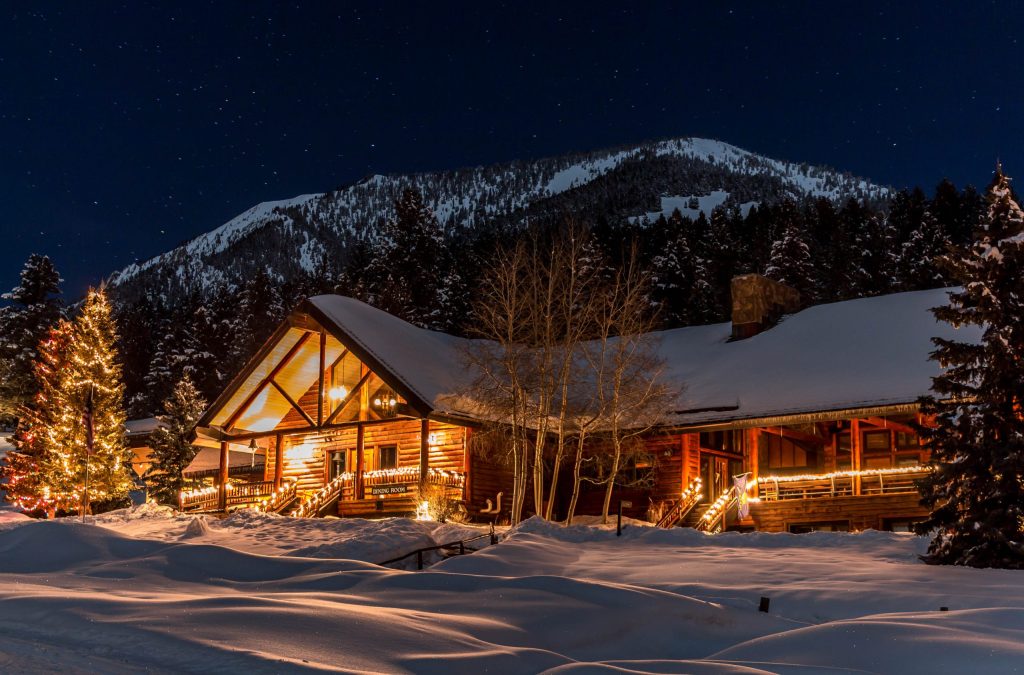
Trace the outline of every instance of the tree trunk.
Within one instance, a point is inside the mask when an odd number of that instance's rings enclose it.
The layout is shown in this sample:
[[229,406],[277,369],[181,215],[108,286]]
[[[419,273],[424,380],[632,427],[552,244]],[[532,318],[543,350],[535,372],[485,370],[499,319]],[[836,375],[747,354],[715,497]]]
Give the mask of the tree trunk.
[[621,454],[621,444],[617,438],[614,442],[614,449],[613,462],[605,493],[602,512],[602,524],[608,524],[610,506],[616,477],[617,477]]
[[565,523],[571,525],[574,517],[575,511],[579,496],[581,484],[581,470],[582,464],[585,433],[581,431],[578,437],[576,451],[573,468],[573,489]]

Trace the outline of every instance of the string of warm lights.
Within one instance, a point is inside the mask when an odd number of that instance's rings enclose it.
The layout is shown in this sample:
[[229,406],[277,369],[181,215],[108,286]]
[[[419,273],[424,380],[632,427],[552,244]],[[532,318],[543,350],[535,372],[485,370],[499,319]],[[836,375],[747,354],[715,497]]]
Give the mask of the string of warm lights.
[[722,514],[723,511],[726,510],[731,502],[735,497],[736,488],[734,486],[720,495],[711,505],[702,517],[701,522],[705,527],[711,523]]
[[912,474],[925,473],[931,471],[931,467],[920,465],[915,466],[874,469],[867,469],[855,471],[842,471],[825,474],[809,474],[778,476],[759,476],[757,480],[758,485],[766,484],[783,483],[801,481],[824,480],[843,478]]

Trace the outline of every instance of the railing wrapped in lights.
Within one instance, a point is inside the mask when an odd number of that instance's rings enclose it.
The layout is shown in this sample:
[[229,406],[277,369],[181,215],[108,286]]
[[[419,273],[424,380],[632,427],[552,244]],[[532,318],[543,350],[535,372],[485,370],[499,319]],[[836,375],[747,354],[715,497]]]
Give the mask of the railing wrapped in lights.
[[728,490],[720,495],[709,507],[698,522],[696,526],[697,530],[708,532],[719,532],[722,528],[721,520],[730,507],[737,501],[738,497],[737,487],[733,486]]
[[272,512],[277,513],[296,498],[298,481],[294,478],[289,478],[280,485],[272,495],[263,499],[256,507],[263,512]]
[[296,510],[292,513],[292,517],[312,517],[319,513],[320,509],[340,494],[343,488],[352,484],[354,479],[354,473],[344,472],[333,479],[319,490],[306,497]]
[[665,528],[673,526],[686,516],[686,515],[703,497],[701,478],[698,476],[693,479],[690,484],[681,494],[680,499],[673,503],[671,507],[657,523],[657,527],[661,527]]
[[214,510],[218,508],[219,504],[219,490],[217,486],[207,486],[205,487],[181,491],[179,495],[179,507],[181,511],[202,510]]
[[908,467],[869,469],[857,471],[842,471],[825,474],[808,474],[784,476],[760,476],[757,481],[761,498],[767,501],[774,501],[846,496],[912,493],[916,491],[916,481],[932,470],[927,466],[916,465]]

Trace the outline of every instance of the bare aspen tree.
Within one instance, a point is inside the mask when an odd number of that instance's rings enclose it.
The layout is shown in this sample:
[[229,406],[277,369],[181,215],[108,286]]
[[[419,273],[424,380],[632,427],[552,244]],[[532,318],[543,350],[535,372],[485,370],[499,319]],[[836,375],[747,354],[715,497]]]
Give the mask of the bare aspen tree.
[[521,244],[497,251],[490,273],[484,276],[474,308],[475,329],[481,339],[474,342],[465,356],[477,375],[468,396],[484,418],[508,427],[508,453],[513,469],[513,492],[511,502],[511,520],[513,524],[520,521],[525,498],[528,463],[528,381],[531,357],[528,347],[529,337],[530,298],[525,279],[530,251],[526,245]]
[[654,322],[647,295],[648,273],[639,267],[635,243],[632,252],[612,280],[599,309],[598,336],[594,342],[597,356],[593,361],[599,372],[595,378],[597,399],[600,415],[597,425],[605,442],[610,467],[606,481],[602,512],[603,522],[607,523],[613,491],[621,466],[624,450],[664,419],[678,394],[662,377],[665,365],[657,350],[657,339],[652,333]]

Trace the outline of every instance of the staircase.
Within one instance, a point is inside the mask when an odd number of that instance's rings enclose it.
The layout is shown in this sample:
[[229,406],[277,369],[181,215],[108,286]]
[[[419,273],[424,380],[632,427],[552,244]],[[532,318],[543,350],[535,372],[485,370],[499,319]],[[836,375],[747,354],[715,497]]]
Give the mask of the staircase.
[[673,527],[687,516],[698,502],[704,497],[701,490],[702,484],[700,477],[696,477],[682,493],[680,499],[676,500],[657,523],[657,527],[668,528]]
[[735,486],[717,497],[715,501],[708,505],[694,527],[700,531],[715,533],[720,532],[724,529],[725,523],[725,519],[729,511],[738,502],[738,492]]

